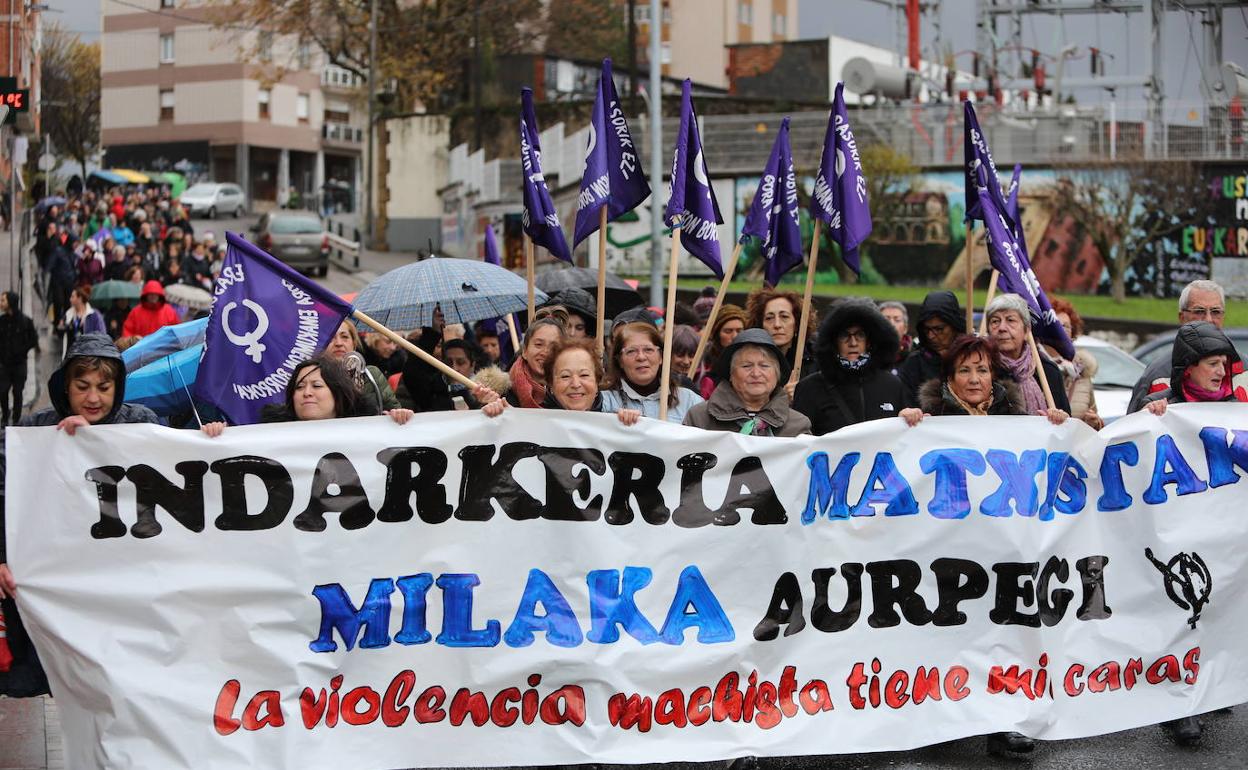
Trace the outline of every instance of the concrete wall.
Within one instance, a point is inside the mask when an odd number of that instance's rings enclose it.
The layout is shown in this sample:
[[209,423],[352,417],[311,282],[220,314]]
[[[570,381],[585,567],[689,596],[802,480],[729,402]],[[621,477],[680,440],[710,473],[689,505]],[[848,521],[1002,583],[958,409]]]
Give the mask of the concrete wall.
[[386,238],[390,249],[400,251],[428,250],[430,240],[436,249],[440,249],[443,206],[438,190],[447,184],[449,159],[450,121],[446,116],[412,116],[385,122],[389,141],[385,154],[389,168],[378,168],[378,181],[386,186],[386,210]]

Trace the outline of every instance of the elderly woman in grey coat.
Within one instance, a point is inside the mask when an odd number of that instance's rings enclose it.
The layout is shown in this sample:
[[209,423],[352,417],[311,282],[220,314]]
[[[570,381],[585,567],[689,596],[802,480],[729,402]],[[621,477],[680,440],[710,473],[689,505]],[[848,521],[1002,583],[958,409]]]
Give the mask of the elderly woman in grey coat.
[[790,437],[810,433],[811,424],[808,418],[791,407],[785,387],[791,372],[787,359],[768,333],[761,329],[748,329],[738,334],[717,361],[715,376],[720,383],[708,401],[694,406],[685,417],[683,424],[708,430],[736,432],[745,435]]
[[1040,377],[1047,380],[1056,408],[1069,414],[1070,405],[1060,367],[1036,348],[1036,355],[1027,338],[1033,324],[1030,309],[1023,297],[1016,294],[1008,293],[996,296],[985,309],[988,334],[995,342],[1002,362],[1007,372],[1018,385],[1024,399],[1025,413],[1032,414],[1047,412],[1048,406]]

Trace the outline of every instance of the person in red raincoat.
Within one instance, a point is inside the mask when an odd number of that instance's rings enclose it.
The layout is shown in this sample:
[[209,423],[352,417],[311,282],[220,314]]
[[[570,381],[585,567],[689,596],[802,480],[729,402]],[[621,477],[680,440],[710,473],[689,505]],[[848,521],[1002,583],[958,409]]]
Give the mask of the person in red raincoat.
[[167,303],[163,286],[157,280],[149,280],[144,285],[141,296],[141,302],[130,311],[123,325],[123,336],[146,336],[165,326],[174,325],[181,322],[175,309]]

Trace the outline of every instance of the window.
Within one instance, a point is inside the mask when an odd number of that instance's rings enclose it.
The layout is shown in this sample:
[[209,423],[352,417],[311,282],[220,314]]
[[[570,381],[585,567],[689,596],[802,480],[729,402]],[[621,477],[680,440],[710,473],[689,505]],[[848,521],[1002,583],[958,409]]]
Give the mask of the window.
[[160,0],[160,8],[174,8],[175,4],[174,0]]
[[273,56],[273,32],[263,31],[259,33],[258,44],[258,53],[261,61],[271,61]]
[[324,109],[324,122],[329,123],[337,123],[346,124],[350,122],[350,106],[346,101],[330,99],[326,101]]
[[650,8],[648,4],[640,4],[640,3],[634,7],[634,13],[635,23],[639,25],[645,25],[649,23],[650,19]]
[[162,89],[159,93],[159,104],[160,112],[159,119],[162,121],[172,121],[174,118],[174,91],[171,89]]
[[749,0],[741,0],[738,4],[738,23],[748,25],[753,23],[752,4]]
[[175,54],[174,41],[174,33],[161,35],[159,38],[159,59],[160,63],[173,63]]
[[304,93],[297,94],[296,107],[296,117],[300,123],[308,123],[310,112],[309,99],[309,95]]
[[664,65],[670,65],[672,56],[671,47],[670,42],[665,42],[661,44],[661,59],[660,63]]
[[298,68],[304,70],[310,69],[312,58],[312,47],[310,43],[306,42],[301,42],[298,48],[297,54],[298,60]]
[[261,89],[258,94],[259,116],[260,120],[268,120],[270,117],[270,109],[271,91],[268,89]]
[[773,15],[772,33],[775,38],[781,39],[785,37],[786,33],[786,19],[784,14],[777,13]]

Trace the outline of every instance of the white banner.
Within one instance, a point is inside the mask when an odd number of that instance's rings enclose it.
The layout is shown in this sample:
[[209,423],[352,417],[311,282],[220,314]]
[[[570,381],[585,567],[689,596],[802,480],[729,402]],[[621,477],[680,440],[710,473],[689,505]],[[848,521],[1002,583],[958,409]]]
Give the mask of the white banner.
[[46,427],[8,430],[8,550],[24,618],[43,657],[62,716],[68,767],[407,767],[600,762],[627,763],[903,749],[1007,729],[1047,740],[1087,736],[1205,712],[1248,700],[1245,476],[1248,472],[1248,409],[1218,404],[1174,407],[1164,418],[1136,414],[1096,433],[1075,422],[1056,428],[1039,418],[932,418],[910,430],[898,419],[865,424],[821,438],[757,439],[645,421],[629,429],[610,416],[514,410],[493,421],[476,412],[421,415],[404,427],[379,418],[228,429],[220,439],[144,425],[90,427],[71,437]]

